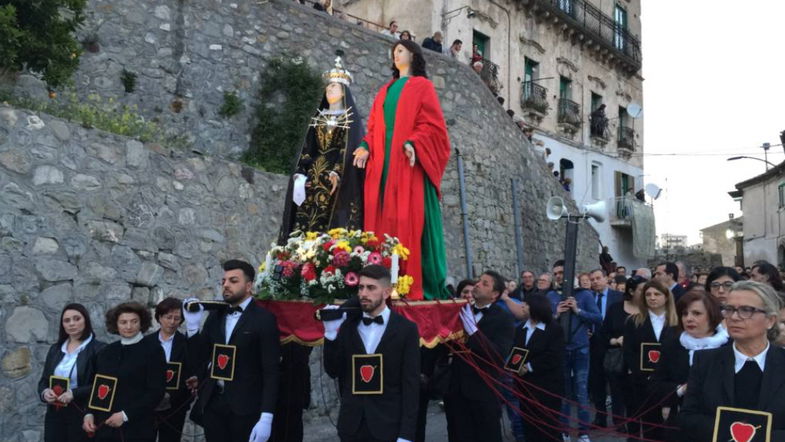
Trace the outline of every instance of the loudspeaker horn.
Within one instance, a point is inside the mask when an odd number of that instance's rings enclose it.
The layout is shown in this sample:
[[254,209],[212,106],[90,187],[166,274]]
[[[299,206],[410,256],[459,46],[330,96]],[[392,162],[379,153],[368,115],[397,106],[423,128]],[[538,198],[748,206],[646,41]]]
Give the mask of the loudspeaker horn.
[[547,202],[546,209],[546,213],[547,217],[551,220],[557,220],[564,216],[568,215],[568,211],[563,199],[563,198],[556,196],[550,198]]
[[606,218],[606,214],[607,210],[605,201],[598,201],[591,204],[586,204],[582,206],[581,210],[581,214],[586,217],[592,218],[597,222],[603,222]]

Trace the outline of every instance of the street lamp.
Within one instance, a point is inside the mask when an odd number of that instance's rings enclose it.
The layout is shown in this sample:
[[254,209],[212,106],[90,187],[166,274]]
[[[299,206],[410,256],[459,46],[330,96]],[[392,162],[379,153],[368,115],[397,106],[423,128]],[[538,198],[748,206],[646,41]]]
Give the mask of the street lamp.
[[764,162],[766,163],[766,170],[768,170],[769,166],[774,167],[776,167],[776,165],[764,159],[756,158],[758,157],[744,156],[736,156],[728,158],[727,157],[727,161],[732,161],[742,159],[751,159]]

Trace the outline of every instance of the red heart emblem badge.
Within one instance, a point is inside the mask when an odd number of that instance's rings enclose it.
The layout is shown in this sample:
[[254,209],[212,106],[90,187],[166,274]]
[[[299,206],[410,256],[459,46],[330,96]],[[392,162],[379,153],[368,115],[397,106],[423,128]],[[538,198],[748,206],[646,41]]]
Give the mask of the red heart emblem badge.
[[659,360],[661,354],[659,350],[650,350],[649,349],[648,354],[649,361],[653,363],[657,363]]
[[222,354],[217,356],[217,364],[220,369],[225,369],[227,365],[230,358],[228,355]]
[[52,390],[55,395],[60,396],[63,392],[63,387],[60,385],[55,385],[52,389]]
[[756,433],[757,427],[746,423],[740,422],[733,422],[730,427],[730,432],[734,442],[747,442],[751,441],[754,437]]
[[166,381],[167,383],[171,382],[174,376],[175,372],[174,370],[169,369],[167,370],[166,371]]
[[364,365],[360,367],[360,373],[362,381],[366,383],[370,382],[373,378],[375,370],[375,366],[368,365]]
[[523,357],[519,354],[514,354],[511,361],[512,365],[518,365],[522,358]]
[[105,384],[100,384],[102,385],[99,385],[97,393],[98,397],[100,400],[104,400],[107,396],[110,391],[111,390],[109,386]]

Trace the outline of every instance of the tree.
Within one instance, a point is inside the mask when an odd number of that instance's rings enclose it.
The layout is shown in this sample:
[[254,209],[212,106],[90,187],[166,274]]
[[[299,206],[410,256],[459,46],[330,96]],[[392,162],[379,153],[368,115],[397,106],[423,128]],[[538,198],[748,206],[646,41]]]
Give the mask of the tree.
[[78,66],[81,47],[73,34],[84,20],[83,11],[87,0],[0,0],[0,66],[0,70],[11,71],[20,71],[25,69],[41,75],[50,88],[58,87],[68,81]]

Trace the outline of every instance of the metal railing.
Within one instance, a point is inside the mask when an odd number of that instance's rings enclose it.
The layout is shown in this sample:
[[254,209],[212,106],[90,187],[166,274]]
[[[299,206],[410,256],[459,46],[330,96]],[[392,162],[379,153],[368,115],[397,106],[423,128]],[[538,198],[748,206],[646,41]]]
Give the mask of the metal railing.
[[617,222],[630,223],[634,216],[633,208],[637,205],[647,205],[647,203],[636,198],[630,194],[629,195],[617,197],[611,199],[611,204],[609,208],[609,217],[611,222]]
[[619,126],[617,144],[618,142],[618,147],[634,150],[634,130],[630,127],[623,126]]
[[563,18],[567,22],[593,37],[599,43],[621,55],[639,69],[641,65],[641,42],[625,28],[616,23],[613,18],[603,13],[595,6],[585,0],[536,0],[536,4],[550,11]]
[[558,123],[567,123],[576,126],[580,126],[581,124],[580,104],[565,98],[560,98],[558,105]]
[[542,114],[547,114],[549,106],[547,99],[547,88],[544,87],[532,81],[525,81],[522,85],[521,105],[522,109],[534,110]]

